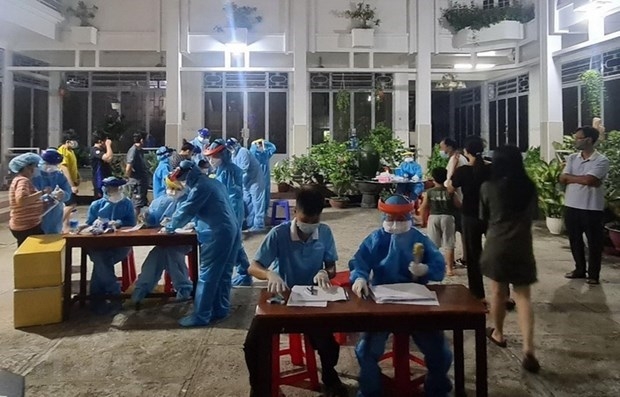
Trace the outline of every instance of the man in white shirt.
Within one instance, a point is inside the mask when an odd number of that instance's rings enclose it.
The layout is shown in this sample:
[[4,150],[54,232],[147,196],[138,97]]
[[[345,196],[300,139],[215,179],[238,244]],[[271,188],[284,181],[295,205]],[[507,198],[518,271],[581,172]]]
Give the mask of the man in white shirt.
[[[603,182],[609,170],[609,160],[593,148],[599,136],[599,131],[591,126],[582,126],[574,134],[575,146],[580,152],[572,154],[566,158],[566,165],[559,179],[560,183],[566,184],[565,201],[565,223],[567,228],[571,250],[575,263],[575,269],[564,276],[571,279],[587,278],[587,283],[591,285],[599,284],[604,235],[603,230],[603,212],[605,205]],[[583,237],[584,232],[587,238],[589,251],[587,273]]]

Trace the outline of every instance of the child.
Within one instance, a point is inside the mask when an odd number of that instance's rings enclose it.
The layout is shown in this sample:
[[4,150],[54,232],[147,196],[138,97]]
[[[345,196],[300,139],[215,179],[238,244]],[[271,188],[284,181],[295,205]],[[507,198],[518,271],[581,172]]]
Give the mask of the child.
[[[269,292],[280,293],[295,285],[310,285],[317,284],[322,288],[328,288],[332,285],[329,280],[335,276],[335,268],[337,257],[334,239],[330,227],[320,223],[324,200],[322,194],[314,189],[303,189],[297,194],[295,218],[291,221],[283,223],[270,230],[261,245],[249,269],[249,274],[259,279],[268,281],[267,287]],[[322,376],[326,396],[343,397],[348,395],[347,390],[341,382],[335,369],[339,356],[339,347],[332,333],[319,328],[306,332],[314,349],[318,351],[321,360]],[[264,391],[264,384],[259,375],[262,364],[258,356],[259,346],[265,336],[256,332],[256,323],[253,322],[248,332],[244,346],[246,362],[250,376],[251,396],[270,395]]]
[[449,193],[447,189],[444,185],[447,177],[447,170],[443,168],[436,168],[432,170],[434,186],[422,194],[423,200],[420,209],[420,213],[423,219],[429,213],[427,229],[427,234],[436,246],[444,249],[444,254],[447,268],[446,275],[453,276],[455,239],[456,233],[455,217],[457,209],[454,205],[454,193]]

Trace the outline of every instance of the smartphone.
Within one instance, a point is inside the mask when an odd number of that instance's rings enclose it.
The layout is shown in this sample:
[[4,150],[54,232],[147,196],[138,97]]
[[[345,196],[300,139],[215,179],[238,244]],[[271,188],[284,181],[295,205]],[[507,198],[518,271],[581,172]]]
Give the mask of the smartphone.
[[286,303],[286,302],[283,296],[279,294],[277,294],[272,297],[267,299],[267,302],[271,304],[280,304],[282,305]]

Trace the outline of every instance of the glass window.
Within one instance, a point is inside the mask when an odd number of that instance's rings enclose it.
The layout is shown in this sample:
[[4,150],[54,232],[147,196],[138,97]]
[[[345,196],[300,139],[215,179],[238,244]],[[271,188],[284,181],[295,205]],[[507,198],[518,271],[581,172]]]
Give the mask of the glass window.
[[330,94],[326,92],[315,93],[317,92],[311,94],[311,102],[312,107],[311,114],[312,144],[318,144],[324,141],[325,134],[331,134],[329,122],[329,98]]
[[165,143],[165,126],[166,122],[165,101],[165,90],[153,90],[146,93],[148,97],[148,104],[149,124],[148,126],[152,141],[150,142],[152,146],[159,147]]
[[14,147],[31,147],[33,143],[31,140],[31,108],[32,88],[20,86],[15,86],[14,93]]
[[73,129],[77,133],[80,146],[83,147],[88,147],[88,92],[78,91],[70,91],[63,99],[63,130]]
[[497,129],[498,131],[497,124],[497,101],[493,101],[489,103],[489,140],[490,138],[489,147],[490,150],[494,150],[497,146]]
[[371,110],[373,102],[373,95],[369,92],[354,92],[354,127],[356,131],[356,135],[361,139],[369,135],[371,128],[372,121]]
[[502,99],[498,101],[497,134],[497,145],[499,146],[503,145],[506,141],[507,120],[506,109],[506,99]]
[[620,130],[620,113],[617,109],[617,101],[620,96],[620,79],[606,81],[604,84],[605,88],[604,103],[604,124],[607,131],[616,130]]
[[269,92],[269,121],[268,138],[276,147],[278,153],[287,153],[287,92]]
[[[92,129],[95,131],[104,127],[106,122],[106,117],[116,117],[119,113],[112,109],[111,104],[119,102],[117,98],[117,92],[92,92]],[[121,107],[121,112],[123,111]]]
[[248,92],[248,118],[247,123],[249,131],[249,138],[248,145],[256,139],[266,138],[265,123],[265,92]]
[[391,129],[392,127],[393,112],[392,93],[381,92],[376,99],[375,112],[375,124],[384,123],[387,127]]
[[206,92],[204,101],[205,111],[205,126],[210,129],[211,136],[211,140],[222,138],[223,134],[222,92]]
[[518,97],[518,108],[519,106],[518,115],[518,145],[521,151],[526,152],[529,148],[529,118],[528,101],[529,99],[527,95]]
[[572,135],[577,128],[579,123],[578,120],[579,109],[578,98],[578,87],[567,87],[562,90],[563,119],[564,135]]
[[[34,95],[33,106],[32,113],[33,111],[33,146],[43,149],[47,148],[49,143],[48,140],[48,102],[49,96],[47,91],[36,89],[33,90]],[[56,141],[51,144],[56,145]]]
[[518,112],[517,105],[517,97],[512,97],[507,100],[507,104],[508,108],[507,111],[507,142],[508,144],[517,145],[517,116]]
[[235,137],[241,141],[241,131],[244,126],[244,112],[243,93],[239,92],[226,92],[226,138]]
[[[337,92],[332,93],[333,97],[333,130],[332,137],[335,141],[342,142],[348,140],[351,126],[350,120],[351,108],[350,101],[348,106],[343,106],[341,100],[341,105],[339,109],[337,98],[338,94]],[[349,98],[351,93],[346,93],[349,94]]]

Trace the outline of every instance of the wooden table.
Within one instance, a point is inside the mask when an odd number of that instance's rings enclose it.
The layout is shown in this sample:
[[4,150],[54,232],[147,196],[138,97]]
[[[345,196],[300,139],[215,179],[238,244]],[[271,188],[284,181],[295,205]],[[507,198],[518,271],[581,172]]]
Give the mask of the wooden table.
[[[487,360],[485,326],[485,306],[471,294],[464,285],[428,285],[429,289],[436,291],[440,305],[434,306],[400,305],[396,304],[378,304],[371,300],[362,300],[349,290],[350,300],[345,302],[330,302],[327,308],[295,307],[267,303],[266,300],[273,295],[263,290],[257,306],[255,318],[257,330],[263,335],[259,356],[265,360],[260,377],[271,380],[271,369],[272,335],[283,333],[301,333],[318,327],[331,332],[378,332],[409,333],[414,330],[452,330],[454,335],[454,358],[455,388],[457,396],[465,396],[464,373],[463,330],[475,330],[476,372],[476,397],[487,397]],[[270,380],[263,391],[258,391],[258,395],[269,395]]]
[[[193,281],[195,291],[198,272],[198,241],[195,233],[185,234],[173,234],[159,233],[158,227],[127,232],[119,231],[95,236],[90,234],[68,234],[64,236],[66,241],[64,286],[63,299],[63,319],[68,320],[70,312],[70,307],[77,299],[82,307],[87,297],[86,291],[87,275],[86,257],[88,250],[140,246],[177,246],[186,245],[191,246],[192,250],[189,254],[190,274],[194,274]],[[72,248],[81,248],[80,279],[79,293],[73,298],[72,293]]]

